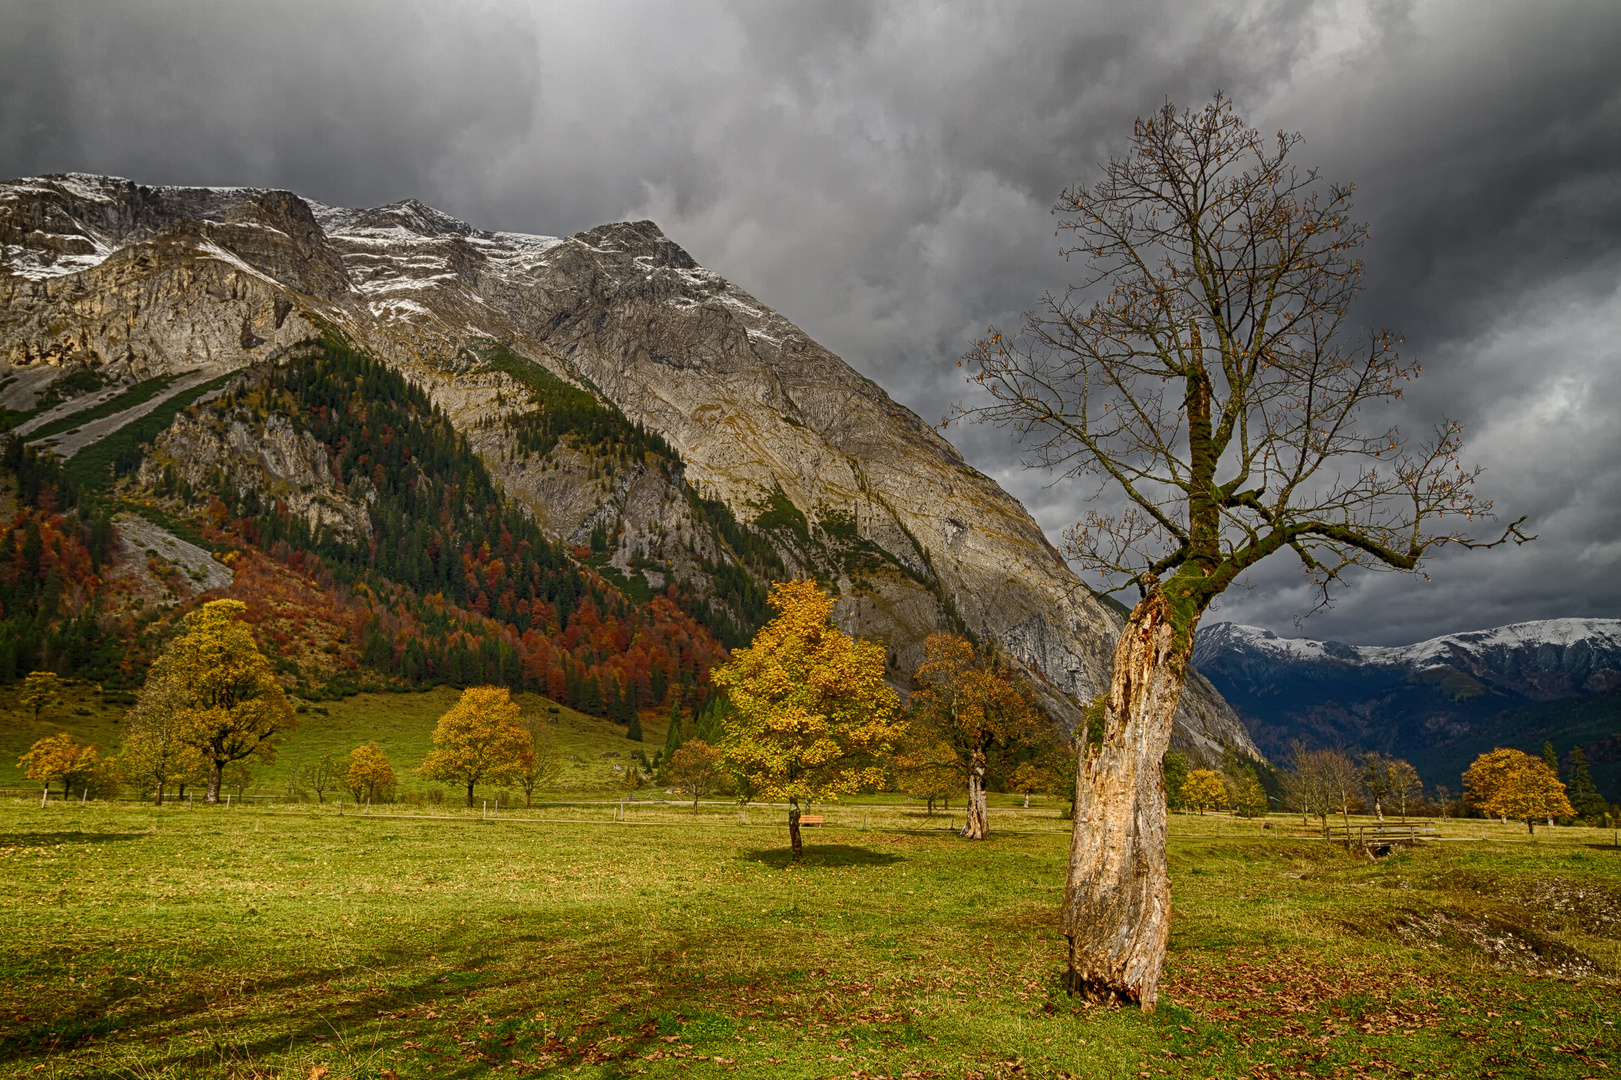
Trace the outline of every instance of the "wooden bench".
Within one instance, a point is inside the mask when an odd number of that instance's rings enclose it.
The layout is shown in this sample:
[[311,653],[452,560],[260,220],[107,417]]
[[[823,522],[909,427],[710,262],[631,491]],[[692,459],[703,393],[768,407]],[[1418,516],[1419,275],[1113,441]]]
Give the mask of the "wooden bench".
[[820,826],[824,825],[824,817],[821,815],[803,815],[802,813],[799,823],[801,827]]

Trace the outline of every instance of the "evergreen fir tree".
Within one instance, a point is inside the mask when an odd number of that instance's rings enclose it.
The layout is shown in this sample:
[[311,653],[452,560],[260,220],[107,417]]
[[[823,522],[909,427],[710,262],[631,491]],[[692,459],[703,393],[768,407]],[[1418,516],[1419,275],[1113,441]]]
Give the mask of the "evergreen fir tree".
[[643,742],[643,734],[639,716],[632,710],[627,730],[627,739],[631,741]]
[[1569,753],[1569,777],[1567,791],[1570,801],[1578,816],[1595,823],[1601,820],[1608,809],[1607,802],[1597,791],[1590,774],[1588,763],[1583,750],[1578,746]]
[[672,703],[663,755],[666,760],[673,756],[674,752],[680,748],[683,742],[682,729],[682,716],[678,699]]
[[1551,741],[1545,741],[1541,756],[1543,761],[1553,773],[1555,777],[1560,777],[1561,773],[1558,756],[1553,747]]

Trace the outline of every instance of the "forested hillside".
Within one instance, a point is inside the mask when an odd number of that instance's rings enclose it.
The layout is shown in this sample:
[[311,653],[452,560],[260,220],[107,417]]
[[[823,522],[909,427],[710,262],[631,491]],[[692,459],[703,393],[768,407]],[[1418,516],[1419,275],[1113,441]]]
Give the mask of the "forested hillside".
[[[346,529],[302,515],[223,459],[202,485],[185,479],[150,455],[150,443],[87,486],[50,456],[11,439],[2,460],[17,510],[0,535],[0,599],[5,616],[0,678],[8,681],[37,668],[118,685],[134,685],[176,613],[196,599],[184,581],[173,582],[179,606],[131,603],[131,586],[108,565],[118,549],[113,514],[134,511],[203,546],[234,571],[235,581],[223,591],[249,603],[248,618],[288,679],[310,695],[340,693],[371,685],[402,688],[494,682],[543,693],[587,712],[626,720],[636,708],[663,708],[673,696],[691,705],[707,692],[709,670],[724,657],[724,647],[699,618],[713,612],[675,580],[658,593],[616,585],[591,565],[595,551],[551,540],[499,490],[482,461],[423,392],[394,371],[330,334],[280,363],[249,369],[231,380],[219,397],[187,410],[187,421],[207,425],[274,420],[310,437],[321,448],[334,485],[365,509],[360,526]],[[677,469],[674,452],[609,410],[564,397],[555,412],[540,408],[549,440],[578,440],[602,451],[653,453]],[[724,533],[748,534],[726,515]]]

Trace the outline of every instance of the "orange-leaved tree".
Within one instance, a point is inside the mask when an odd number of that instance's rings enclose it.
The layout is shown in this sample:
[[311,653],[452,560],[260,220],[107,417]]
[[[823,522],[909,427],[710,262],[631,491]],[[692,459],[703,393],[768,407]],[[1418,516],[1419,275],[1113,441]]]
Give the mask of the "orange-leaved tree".
[[477,686],[466,689],[456,704],[441,717],[432,736],[435,746],[418,770],[424,778],[465,786],[467,807],[472,807],[474,787],[480,782],[503,783],[518,779],[534,757],[532,734],[523,725],[521,711],[505,687]]
[[1537,819],[1575,816],[1564,785],[1546,763],[1519,750],[1498,748],[1478,756],[1463,777],[1469,800],[1485,813],[1505,819],[1523,819],[1532,834]]
[[950,758],[967,789],[967,818],[961,835],[976,841],[988,837],[986,798],[987,784],[993,770],[1009,771],[1019,755],[1054,741],[1053,732],[1037,705],[1025,677],[993,649],[976,650],[973,644],[957,634],[942,632],[925,639],[925,658],[915,676],[909,711],[910,727],[926,741],[949,748]]
[[96,746],[79,744],[65,731],[37,740],[18,762],[28,779],[41,781],[47,792],[52,783],[59,782],[63,783],[63,797],[67,797],[74,785],[87,786],[103,767]]
[[182,740],[208,764],[207,802],[218,803],[225,766],[252,756],[267,761],[274,760],[276,738],[297,726],[296,715],[246,624],[239,619],[247,606],[239,600],[214,600],[184,617],[182,632],[168,646],[143,687],[137,708],[149,703],[155,708],[168,708],[178,703]]
[[676,784],[689,790],[693,796],[693,808],[696,812],[701,797],[715,789],[724,774],[722,758],[719,750],[701,739],[695,738],[685,743],[672,755],[667,772],[670,779]]
[[750,646],[733,652],[731,660],[713,673],[713,681],[727,692],[730,702],[721,749],[728,768],[738,774],[754,796],[788,801],[790,846],[796,862],[802,855],[800,800],[820,801],[880,785],[886,778],[885,759],[904,729],[897,693],[884,682],[885,647],[843,633],[832,621],[833,601],[810,580],[773,584],[768,603],[779,614],[760,629]]
[[1135,587],[1140,597],[1116,646],[1102,740],[1083,743],[1062,924],[1068,943],[1067,985],[1074,994],[1153,1007],[1171,925],[1162,763],[1189,667],[1198,622],[1216,598],[1266,558],[1294,556],[1324,591],[1353,567],[1415,572],[1438,548],[1475,545],[1465,525],[1489,515],[1490,504],[1474,494],[1477,470],[1462,464],[1460,426],[1443,418],[1430,439],[1416,445],[1376,419],[1418,369],[1398,359],[1395,333],[1360,331],[1351,318],[1363,266],[1356,255],[1368,232],[1350,216],[1351,187],[1328,184],[1288,160],[1299,136],[1262,137],[1220,95],[1203,109],[1179,113],[1170,103],[1135,124],[1127,153],[1100,166],[1096,182],[1063,191],[1054,209],[1086,271],[1070,290],[1045,297],[1015,338],[993,331],[969,353],[970,377],[987,396],[960,415],[1013,427],[1026,449],[1026,464],[1108,486],[1127,508],[1115,515],[1094,511],[1066,534],[1070,559],[1115,589]]
[[358,803],[386,799],[395,785],[395,775],[385,752],[378,742],[374,741],[352,749],[346,774],[346,784]]

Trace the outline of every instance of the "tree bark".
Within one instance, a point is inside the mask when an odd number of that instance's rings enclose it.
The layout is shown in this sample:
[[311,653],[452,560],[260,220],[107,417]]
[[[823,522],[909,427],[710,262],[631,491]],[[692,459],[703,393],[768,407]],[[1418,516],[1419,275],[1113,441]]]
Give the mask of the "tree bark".
[[1153,1011],[1169,932],[1170,898],[1165,838],[1166,808],[1162,766],[1191,651],[1191,626],[1179,633],[1167,598],[1156,586],[1134,611],[1117,645],[1101,744],[1095,750],[1083,740],[1077,772],[1074,823],[1062,922],[1068,945],[1067,987],[1088,999],[1139,1003],[1144,1011]]
[[219,801],[222,776],[222,764],[216,760],[210,763],[205,802],[209,804],[217,804]]
[[968,770],[968,801],[965,824],[961,836],[973,840],[985,840],[988,834],[985,785],[987,768],[983,751],[975,751]]
[[801,813],[797,797],[790,795],[789,804],[789,833],[792,856],[793,861],[797,862],[801,860],[803,852],[803,847],[800,824]]
[[474,788],[475,786],[473,782],[469,782],[466,786],[466,805],[469,809],[473,807],[474,803]]

